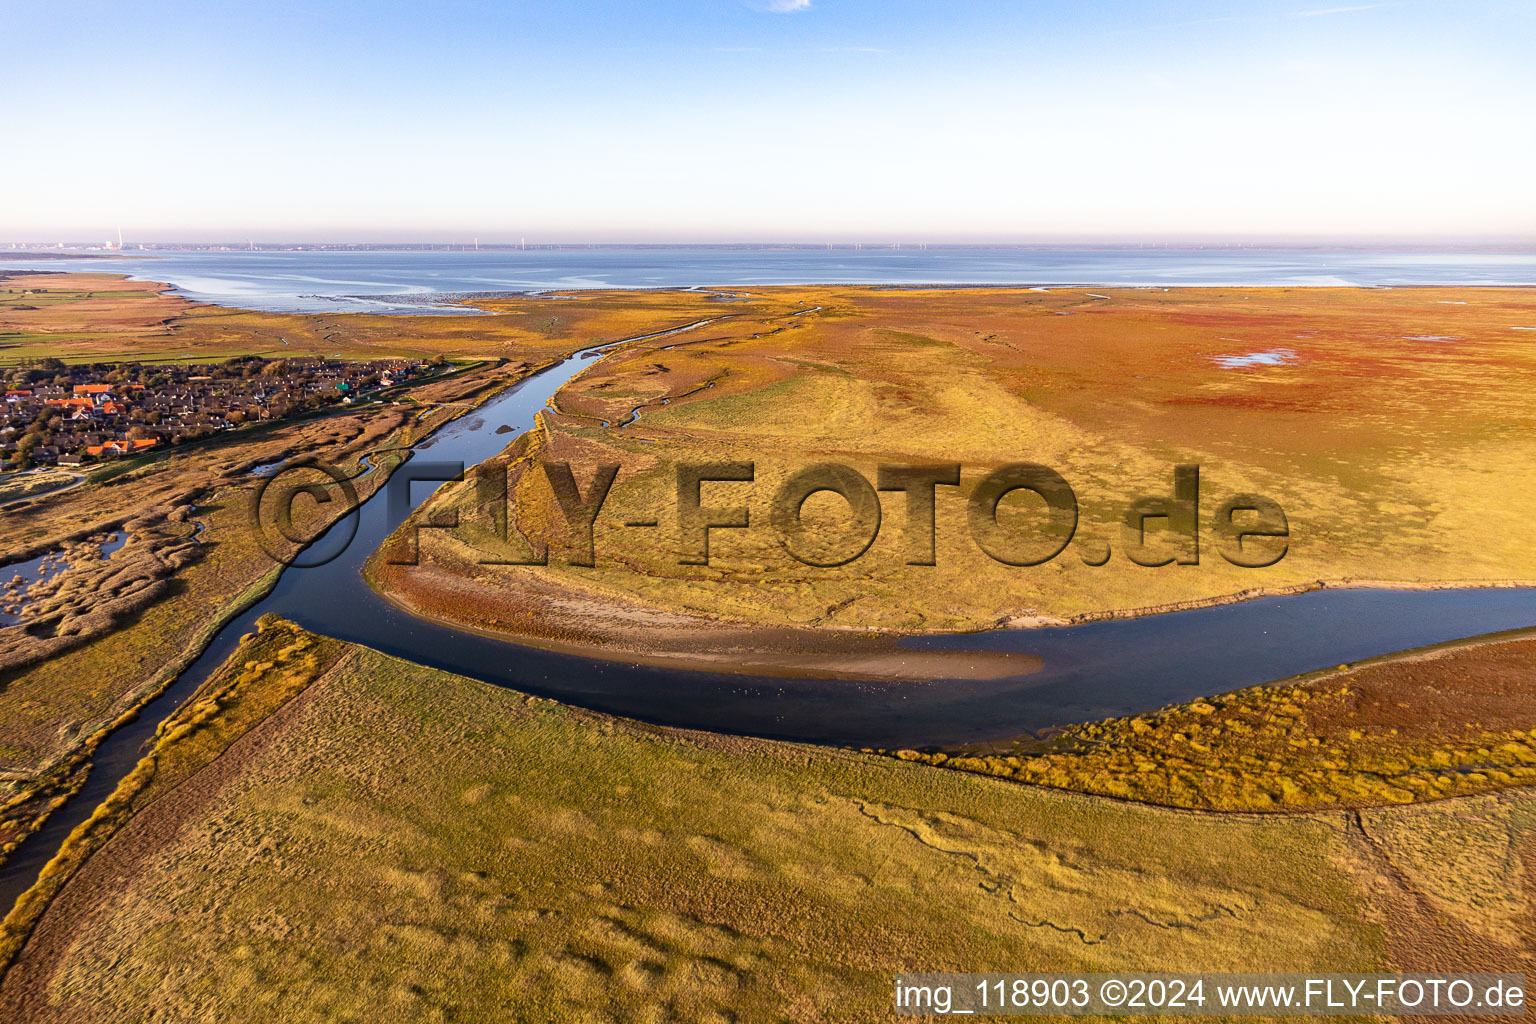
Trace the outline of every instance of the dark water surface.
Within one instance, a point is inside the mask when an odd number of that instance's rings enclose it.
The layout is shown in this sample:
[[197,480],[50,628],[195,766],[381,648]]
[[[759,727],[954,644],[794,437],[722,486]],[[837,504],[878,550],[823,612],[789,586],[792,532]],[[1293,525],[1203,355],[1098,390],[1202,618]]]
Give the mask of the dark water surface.
[[1018,726],[1016,732],[1148,711],[1170,704],[1389,653],[1494,632],[1536,625],[1536,588],[1431,590],[1332,589],[1139,618],[1102,621],[1069,627],[906,638],[899,643],[910,648],[1029,652],[1044,659],[1044,671],[1026,678],[1006,701],[990,694],[946,708],[946,719],[979,723],[990,713],[1000,726]]
[[[0,584],[8,583],[18,576],[24,581],[20,586],[24,588],[52,577],[68,567],[68,563],[60,557],[62,552],[54,551],[21,561],[0,565]],[[125,545],[128,539],[127,533],[120,531],[110,531],[116,534],[115,538],[100,545],[101,557],[106,558]],[[0,627],[13,625],[21,620],[21,616],[8,613],[0,607]],[[0,605],[17,605],[24,608],[27,603],[21,591],[10,597],[0,601]]]

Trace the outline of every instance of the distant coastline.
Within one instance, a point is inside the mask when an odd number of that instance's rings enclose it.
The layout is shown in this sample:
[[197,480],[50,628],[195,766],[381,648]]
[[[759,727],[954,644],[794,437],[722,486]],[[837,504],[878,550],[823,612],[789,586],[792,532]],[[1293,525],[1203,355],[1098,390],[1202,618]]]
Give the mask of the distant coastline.
[[168,281],[190,301],[271,313],[343,313],[473,315],[475,299],[489,295],[571,293],[595,290],[750,289],[778,286],[839,286],[899,289],[942,288],[1280,288],[1479,287],[1536,286],[1536,248],[1404,247],[1364,249],[1355,248],[1206,246],[831,246],[558,246],[391,249],[376,247],[198,249],[135,248],[122,251],[0,250],[7,273],[30,265],[37,269],[111,269],[135,280]]
[[121,253],[99,253],[64,250],[0,250],[0,261],[34,262],[40,260],[46,261],[57,260],[109,259],[123,258]]

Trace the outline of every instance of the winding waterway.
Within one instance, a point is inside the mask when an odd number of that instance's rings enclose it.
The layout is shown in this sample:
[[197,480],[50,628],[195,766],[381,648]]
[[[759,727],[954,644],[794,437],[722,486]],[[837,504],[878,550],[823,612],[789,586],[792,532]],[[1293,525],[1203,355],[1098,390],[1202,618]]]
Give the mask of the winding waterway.
[[[304,554],[306,564],[285,569],[270,594],[220,629],[203,654],[136,719],[100,744],[87,784],[0,868],[0,901],[9,906],[68,835],[132,768],[160,722],[207,679],[263,614],[275,613],[311,630],[444,670],[606,712],[668,725],[820,743],[890,747],[941,745],[999,739],[1058,725],[1132,713],[1362,658],[1496,631],[1536,625],[1536,588],[1463,590],[1328,590],[1197,610],[1068,627],[905,639],[907,647],[1023,651],[1041,656],[1045,667],[1034,674],[1003,679],[881,682],[744,676],[602,661],[525,646],[418,619],[375,595],[360,576],[363,562],[404,518],[390,513],[387,488],[379,489],[353,516],[339,521]],[[467,468],[501,452],[516,434],[497,429],[527,430],[558,388],[590,365],[579,353],[515,386],[416,445],[419,460],[462,462]],[[425,499],[436,484],[416,483],[411,507]],[[714,321],[706,320],[648,337],[679,333]]]

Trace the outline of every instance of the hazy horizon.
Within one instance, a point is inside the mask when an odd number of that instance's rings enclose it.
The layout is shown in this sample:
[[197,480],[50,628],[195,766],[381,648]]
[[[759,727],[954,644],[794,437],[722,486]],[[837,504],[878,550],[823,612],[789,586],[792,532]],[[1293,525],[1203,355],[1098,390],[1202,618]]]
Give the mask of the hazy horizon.
[[1071,236],[1036,239],[924,239],[860,238],[824,240],[772,239],[555,238],[551,239],[521,238],[516,239],[430,235],[415,237],[383,232],[376,238],[296,235],[241,239],[211,231],[206,237],[143,238],[125,237],[123,250],[109,249],[118,239],[0,239],[0,256],[5,252],[90,252],[129,255],[139,252],[191,250],[274,251],[286,248],[379,250],[500,251],[510,250],[679,248],[848,250],[917,249],[1061,249],[1084,248],[1129,249],[1328,249],[1351,250],[1425,249],[1429,250],[1476,249],[1513,250],[1536,249],[1536,237],[1527,234],[1474,236],[1326,236],[1234,237],[1206,236],[1131,237]]

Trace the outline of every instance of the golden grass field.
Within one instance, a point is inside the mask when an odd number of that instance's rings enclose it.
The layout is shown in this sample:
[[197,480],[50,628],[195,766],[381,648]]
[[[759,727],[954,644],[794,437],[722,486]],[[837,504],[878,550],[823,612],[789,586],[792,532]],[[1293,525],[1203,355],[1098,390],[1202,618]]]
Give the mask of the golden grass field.
[[[786,288],[753,292],[773,310],[728,309],[732,317],[691,332],[624,347],[563,388],[536,433],[508,452],[516,529],[504,543],[476,483],[440,491],[432,505],[461,511],[459,531],[429,531],[420,566],[391,566],[383,554],[369,568],[376,587],[424,614],[531,636],[601,643],[621,655],[668,647],[664,632],[713,623],[894,631],[957,630],[1128,614],[1334,583],[1489,584],[1536,580],[1536,490],[1514,484],[1536,473],[1536,350],[1523,327],[1536,324],[1536,292],[1526,289],[1108,289],[1096,290]],[[835,569],[800,565],[781,545],[768,517],[774,489],[795,469],[826,461],[848,464],[873,482],[878,464],[960,463],[962,486],[937,488],[936,565],[908,565],[904,495],[885,492],[879,536],[862,556]],[[1043,566],[1002,565],[977,547],[967,523],[966,498],[985,473],[1016,460],[1045,464],[1073,486],[1081,513],[1071,545]],[[1173,494],[1175,464],[1200,466],[1199,564],[1141,565],[1129,560],[1122,515],[1133,498]],[[712,531],[710,565],[683,564],[674,498],[680,462],[752,461],[755,482],[704,484],[704,505],[748,507],[753,528]],[[1217,507],[1244,491],[1272,497],[1289,518],[1288,551],[1268,568],[1240,568],[1223,558]],[[594,531],[595,566],[577,566],[543,471],[525,472],[542,461],[569,461],[582,488],[602,462],[622,465]],[[825,492],[805,502],[806,521],[832,552],[857,550],[843,499]],[[999,506],[999,524],[1027,539],[1046,524],[1040,499],[1017,491]],[[548,542],[552,555],[546,568],[480,564],[520,556]],[[1152,529],[1149,555],[1178,553],[1166,535]],[[570,608],[611,621],[572,627]],[[652,615],[663,629],[624,625]]]
[[165,1021],[874,1020],[889,1017],[891,977],[900,970],[1530,970],[1533,806],[1525,790],[1405,808],[1261,816],[1190,813],[1067,794],[872,755],[655,729],[565,707],[302,634],[270,620],[180,717],[113,801],[70,842],[96,852],[56,862],[65,883],[0,986],[0,1015],[37,1022],[153,1019]]
[[48,470],[42,470],[25,473],[7,474],[0,486],[0,506],[49,491],[57,490],[69,485],[77,479],[77,475],[66,471]]

